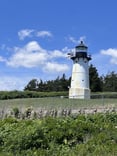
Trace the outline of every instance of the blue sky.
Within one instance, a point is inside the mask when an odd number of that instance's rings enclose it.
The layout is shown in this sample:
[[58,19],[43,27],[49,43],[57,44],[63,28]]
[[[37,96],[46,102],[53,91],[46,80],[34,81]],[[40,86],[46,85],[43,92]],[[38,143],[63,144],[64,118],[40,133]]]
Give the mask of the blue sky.
[[38,79],[47,80],[54,79],[58,76],[62,76],[63,73],[65,73],[67,77],[71,76],[72,66],[72,61],[67,58],[66,55],[67,53],[72,51],[77,44],[78,44],[80,40],[83,40],[89,48],[88,51],[92,55],[92,59],[91,63],[97,68],[100,75],[113,71],[117,72],[117,5],[117,1],[115,0],[74,0],[0,0],[0,70],[0,90],[22,90],[30,80],[34,78]]

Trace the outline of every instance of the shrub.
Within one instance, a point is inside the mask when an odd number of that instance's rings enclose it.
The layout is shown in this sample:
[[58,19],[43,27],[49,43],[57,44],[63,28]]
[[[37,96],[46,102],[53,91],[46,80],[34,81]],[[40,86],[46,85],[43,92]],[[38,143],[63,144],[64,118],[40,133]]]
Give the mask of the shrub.
[[[117,151],[117,121],[117,113],[107,113],[105,114],[86,115],[81,115],[74,117],[61,117],[55,118],[51,117],[47,117],[40,119],[33,120],[29,119],[25,120],[19,120],[12,118],[8,118],[0,121],[0,147],[1,153],[10,153],[10,155],[24,156],[33,156],[31,155],[37,156],[39,155],[44,156],[48,155],[57,156],[63,155],[72,156],[70,155],[77,156],[85,155],[90,156],[96,155],[103,156],[112,156],[116,155]],[[31,109],[27,109],[27,113],[31,111]]]
[[19,110],[16,106],[14,109],[13,107],[13,113],[16,118],[19,118],[20,111]]

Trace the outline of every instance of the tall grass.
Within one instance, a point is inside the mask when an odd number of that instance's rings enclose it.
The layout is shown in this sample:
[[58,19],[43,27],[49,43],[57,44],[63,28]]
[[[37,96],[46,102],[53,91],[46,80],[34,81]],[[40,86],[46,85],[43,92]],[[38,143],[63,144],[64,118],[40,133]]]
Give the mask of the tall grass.
[[0,100],[0,109],[11,109],[15,107],[22,108],[33,107],[35,109],[39,108],[44,109],[73,109],[84,108],[88,108],[105,107],[111,106],[113,107],[117,107],[117,99],[104,99],[104,98],[84,100],[82,99],[72,99],[56,97],[50,98],[35,98],[19,99],[2,100]]

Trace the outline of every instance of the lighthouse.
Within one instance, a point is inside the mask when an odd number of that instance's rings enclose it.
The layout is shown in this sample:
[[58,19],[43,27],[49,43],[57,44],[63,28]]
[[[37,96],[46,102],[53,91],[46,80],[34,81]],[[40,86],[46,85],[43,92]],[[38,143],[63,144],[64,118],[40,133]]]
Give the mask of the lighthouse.
[[88,64],[91,59],[91,57],[87,52],[88,48],[83,42],[82,40],[79,45],[75,47],[75,52],[73,53],[68,53],[68,55],[73,62],[72,74],[71,79],[71,85],[69,89],[69,98],[84,99],[90,99],[90,95],[89,80],[89,68]]

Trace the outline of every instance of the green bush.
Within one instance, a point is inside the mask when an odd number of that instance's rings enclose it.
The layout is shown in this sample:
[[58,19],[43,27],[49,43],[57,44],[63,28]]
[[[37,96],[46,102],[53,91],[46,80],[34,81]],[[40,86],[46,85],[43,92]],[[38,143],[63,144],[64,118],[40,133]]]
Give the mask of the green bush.
[[117,113],[107,113],[106,114],[84,115],[80,115],[76,117],[64,117],[56,118],[48,117],[40,119],[32,120],[20,120],[12,118],[8,118],[0,121],[0,154],[3,155],[32,156],[32,155],[37,156],[44,156],[48,155],[57,156],[79,156],[83,155],[92,156],[96,155],[97,156],[113,156],[117,155]]
[[13,114],[15,118],[19,118],[20,111],[19,110],[17,107],[14,107],[13,110]]
[[35,98],[50,97],[65,96],[68,96],[68,92],[43,92],[29,91],[0,91],[0,100],[12,99],[23,98]]

